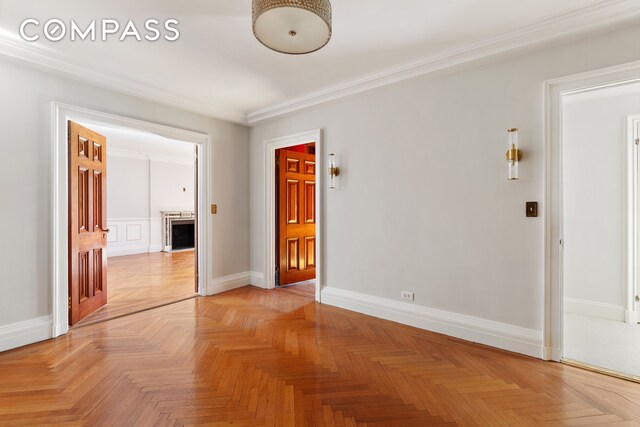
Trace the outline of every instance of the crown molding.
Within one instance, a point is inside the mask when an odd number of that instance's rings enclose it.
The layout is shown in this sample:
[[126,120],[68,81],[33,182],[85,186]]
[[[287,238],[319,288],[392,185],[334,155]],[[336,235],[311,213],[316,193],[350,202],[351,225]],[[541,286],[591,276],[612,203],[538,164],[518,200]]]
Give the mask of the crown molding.
[[237,111],[171,92],[163,88],[156,87],[122,77],[93,70],[74,64],[72,58],[44,47],[17,39],[7,32],[0,31],[0,56],[38,68],[67,78],[92,84],[104,88],[169,106],[178,108],[230,122],[247,125],[246,113],[242,111]]
[[42,46],[25,42],[9,33],[0,31],[0,56],[15,61],[62,76],[133,96],[241,125],[254,125],[263,121],[376,88],[495,55],[518,51],[528,47],[544,45],[561,38],[605,30],[640,19],[640,3],[636,0],[600,0],[505,34],[435,53],[417,60],[384,69],[364,76],[303,95],[247,114],[243,111],[226,108],[215,104],[168,91],[164,88],[152,86],[123,77],[92,70],[73,63],[72,58]]
[[266,120],[366,91],[491,56],[513,52],[529,47],[545,45],[564,37],[576,36],[609,29],[629,23],[640,18],[640,3],[636,0],[600,0],[504,34],[488,38],[451,49],[443,50],[417,60],[391,67],[336,85],[308,93],[268,107],[248,113],[247,118],[249,125],[254,125]]

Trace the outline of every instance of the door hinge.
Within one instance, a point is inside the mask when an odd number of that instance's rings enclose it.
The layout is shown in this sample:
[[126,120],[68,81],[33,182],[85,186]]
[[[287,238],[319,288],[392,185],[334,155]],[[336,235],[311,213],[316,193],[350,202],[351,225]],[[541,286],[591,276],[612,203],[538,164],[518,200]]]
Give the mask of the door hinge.
[[640,138],[636,138],[635,140],[635,144],[638,145],[640,145]]
[[636,296],[635,299],[636,302],[640,302],[640,296]]
[[72,299],[70,295],[68,298],[68,311],[71,311]]

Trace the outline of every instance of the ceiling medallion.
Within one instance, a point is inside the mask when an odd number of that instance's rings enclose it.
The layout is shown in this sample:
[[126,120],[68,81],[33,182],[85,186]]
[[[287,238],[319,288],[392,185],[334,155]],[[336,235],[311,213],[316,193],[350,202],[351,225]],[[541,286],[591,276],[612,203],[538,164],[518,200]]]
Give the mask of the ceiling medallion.
[[320,49],[328,43],[332,34],[332,12],[330,0],[253,0],[252,8],[253,22],[253,31],[255,36],[263,45],[277,52],[294,55],[311,53]]

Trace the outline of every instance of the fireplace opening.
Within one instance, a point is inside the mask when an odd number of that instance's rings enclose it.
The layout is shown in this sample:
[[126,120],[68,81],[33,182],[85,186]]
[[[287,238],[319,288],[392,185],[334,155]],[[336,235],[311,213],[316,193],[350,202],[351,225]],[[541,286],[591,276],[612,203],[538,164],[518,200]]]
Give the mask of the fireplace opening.
[[179,221],[173,220],[171,226],[171,234],[172,250],[194,249],[195,245],[195,227],[194,220]]

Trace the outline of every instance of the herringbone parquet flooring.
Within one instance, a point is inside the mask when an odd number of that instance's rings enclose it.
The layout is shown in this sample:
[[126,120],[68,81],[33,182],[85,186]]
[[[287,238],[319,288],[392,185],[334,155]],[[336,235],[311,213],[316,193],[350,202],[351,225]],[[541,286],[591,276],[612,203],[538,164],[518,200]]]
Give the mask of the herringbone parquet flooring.
[[106,305],[77,324],[82,325],[105,320],[163,305],[195,296],[195,255],[193,250],[182,252],[162,252],[115,257],[109,258],[107,272],[108,300]]
[[640,385],[557,364],[527,358],[316,303],[305,297],[287,293],[247,287],[216,296],[193,299],[126,317],[73,330],[65,337],[0,354],[0,425],[64,425],[159,426],[190,425],[239,426],[393,426],[465,425],[476,426],[592,425],[623,426],[640,425]]

